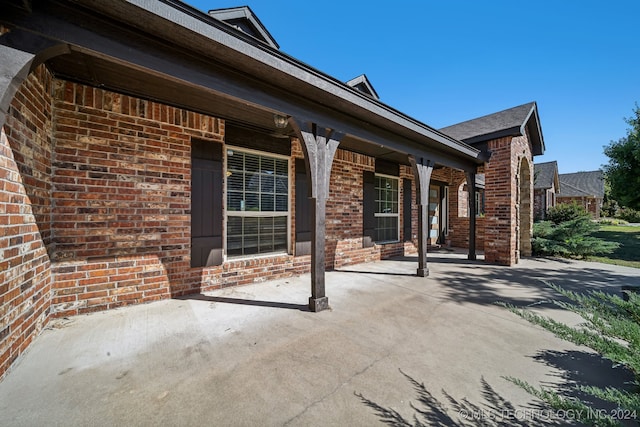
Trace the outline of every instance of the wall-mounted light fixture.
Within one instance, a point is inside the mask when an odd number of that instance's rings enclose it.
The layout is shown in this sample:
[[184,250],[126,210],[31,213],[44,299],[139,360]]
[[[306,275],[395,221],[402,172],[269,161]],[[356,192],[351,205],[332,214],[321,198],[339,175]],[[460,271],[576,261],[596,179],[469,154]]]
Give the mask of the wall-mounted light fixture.
[[279,129],[283,129],[287,127],[288,123],[288,118],[285,116],[277,114],[274,114],[274,121],[275,127]]

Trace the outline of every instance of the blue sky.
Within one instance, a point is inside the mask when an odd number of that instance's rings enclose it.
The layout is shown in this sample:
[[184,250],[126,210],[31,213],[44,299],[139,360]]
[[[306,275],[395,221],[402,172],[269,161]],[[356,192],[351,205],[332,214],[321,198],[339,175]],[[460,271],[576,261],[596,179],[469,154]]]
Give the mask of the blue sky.
[[205,12],[211,9],[248,5],[272,34],[284,52],[342,81],[346,81],[363,73],[367,75],[383,102],[435,128],[439,128],[537,100],[546,147],[545,155],[536,157],[535,162],[557,160],[561,173],[599,169],[607,161],[603,146],[624,136],[628,127],[623,118],[631,116],[636,102],[640,103],[640,45],[637,31],[640,14],[640,0],[543,0],[528,2],[509,0],[464,0],[369,2],[325,0],[321,2],[294,0],[187,0],[189,4]]

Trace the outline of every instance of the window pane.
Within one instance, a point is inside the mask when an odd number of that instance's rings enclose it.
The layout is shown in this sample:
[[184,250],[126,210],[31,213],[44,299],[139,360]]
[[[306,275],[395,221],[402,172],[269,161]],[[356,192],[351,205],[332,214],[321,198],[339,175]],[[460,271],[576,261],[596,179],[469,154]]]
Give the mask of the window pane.
[[272,235],[273,233],[273,218],[269,217],[267,218],[260,218],[260,222],[259,226],[260,234],[261,236],[266,235]]
[[259,211],[259,198],[258,193],[251,193],[247,192],[245,195],[244,205],[244,209],[242,210],[249,211]]
[[276,175],[281,176],[287,177],[288,175],[288,161],[283,159],[277,159],[275,160],[276,166]]
[[380,242],[389,241],[396,241],[398,238],[398,217],[377,217],[376,221],[375,240]]
[[255,173],[259,172],[259,167],[260,161],[259,156],[255,154],[245,153],[244,155],[245,159],[244,164],[244,168],[245,172],[250,173]]
[[265,211],[274,211],[274,196],[270,194],[262,194],[261,197],[260,211],[264,212]]
[[276,185],[275,192],[281,194],[288,195],[288,178],[286,177],[277,176],[276,179]]
[[274,250],[287,250],[287,218],[283,216],[279,217],[274,217]]
[[279,212],[284,212],[288,211],[288,195],[276,195],[276,208],[275,210]]
[[238,171],[242,172],[244,169],[243,165],[244,163],[244,155],[241,151],[240,153],[234,151],[228,150],[227,163],[227,169],[231,171]]
[[274,181],[275,177],[273,175],[267,174],[261,174],[261,182],[260,191],[263,193],[274,193],[275,186],[274,185]]
[[239,211],[243,209],[242,192],[229,191],[227,194],[227,209],[231,211]]
[[238,256],[243,255],[242,248],[242,236],[237,236],[233,237],[228,235],[227,242],[227,254],[230,256]]
[[227,234],[230,236],[241,236],[242,234],[242,217],[237,217],[229,216],[227,222]]

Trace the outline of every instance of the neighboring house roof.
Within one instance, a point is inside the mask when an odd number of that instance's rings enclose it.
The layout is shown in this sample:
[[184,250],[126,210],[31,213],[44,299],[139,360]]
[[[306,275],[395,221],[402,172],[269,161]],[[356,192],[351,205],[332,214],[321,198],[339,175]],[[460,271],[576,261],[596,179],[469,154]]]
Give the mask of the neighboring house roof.
[[534,164],[534,189],[548,189],[554,187],[558,192],[559,188],[559,179],[557,162],[554,161],[549,162]]
[[232,26],[237,29],[279,50],[279,45],[271,35],[266,28],[248,6],[211,10],[207,13],[211,16]]
[[350,80],[346,82],[347,85],[359,90],[367,95],[371,96],[375,99],[380,99],[377,93],[371,84],[369,80],[365,74],[363,74]]
[[580,172],[559,175],[561,190],[557,197],[587,197],[604,198],[604,179],[603,172],[599,170],[596,171]]
[[507,136],[518,136],[529,135],[533,149],[533,155],[540,155],[544,153],[545,147],[538,114],[536,101],[460,123],[440,129],[443,132],[455,138],[472,145]]

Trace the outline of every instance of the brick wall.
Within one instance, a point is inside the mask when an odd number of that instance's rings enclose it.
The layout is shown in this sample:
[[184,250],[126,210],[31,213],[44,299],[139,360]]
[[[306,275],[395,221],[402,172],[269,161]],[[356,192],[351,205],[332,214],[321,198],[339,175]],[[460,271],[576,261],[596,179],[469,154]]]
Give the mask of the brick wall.
[[[529,237],[533,216],[533,168],[531,144],[526,136],[519,137],[506,137],[490,141],[488,149],[492,152],[491,160],[485,166],[485,241],[484,246],[486,262],[507,265],[512,265],[518,262],[521,243],[519,239],[521,229],[520,214],[529,219],[523,222],[523,226],[529,228]],[[524,177],[525,184],[529,190],[528,200],[522,200],[522,213],[519,205],[521,188],[519,186],[522,164],[528,171],[528,177]],[[526,241],[524,245],[526,251]]]
[[52,311],[55,316],[81,313],[154,300],[199,290],[193,284],[189,267],[190,245],[190,146],[192,136],[222,144],[225,124],[220,120],[168,106],[66,81],[55,80],[53,91],[54,118],[53,209],[52,218],[55,252],[52,257],[55,280],[52,297]]
[[[465,172],[457,170],[451,170],[449,201],[450,219],[450,230],[448,239],[453,247],[468,248],[469,236],[468,187],[464,188],[467,184]],[[485,216],[476,216],[476,250],[484,250],[485,222]],[[483,167],[478,169],[478,173],[483,173]]]
[[52,281],[47,246],[51,250],[50,204],[51,141],[48,130],[51,120],[50,75],[44,67],[40,67],[29,76],[17,92],[11,104],[6,124],[0,136],[0,379],[12,363],[27,347],[48,321],[50,302],[50,289]]

